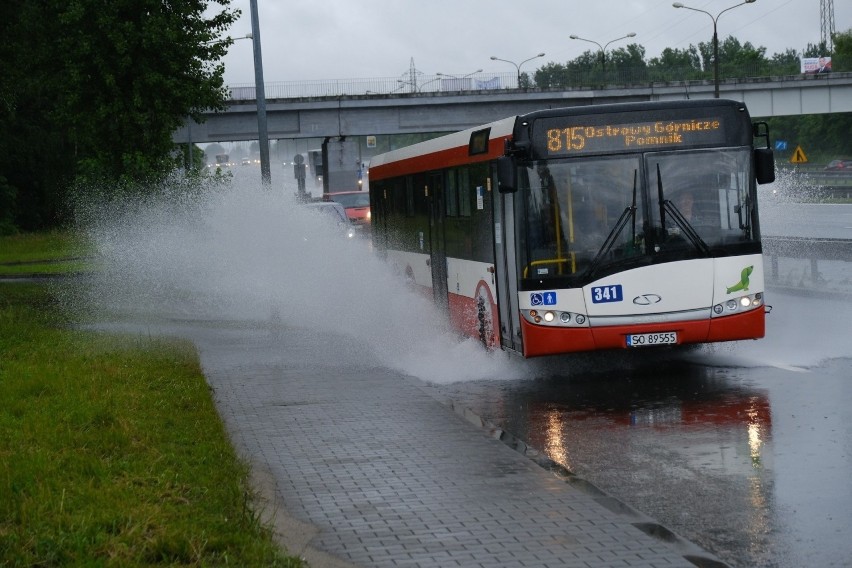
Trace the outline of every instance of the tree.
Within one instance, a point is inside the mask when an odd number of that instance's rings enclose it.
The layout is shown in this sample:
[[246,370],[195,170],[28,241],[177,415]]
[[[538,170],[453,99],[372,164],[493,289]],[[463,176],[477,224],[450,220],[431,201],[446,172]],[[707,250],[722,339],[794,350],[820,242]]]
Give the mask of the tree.
[[[771,137],[775,140],[786,140],[791,147],[801,146],[805,150],[810,161],[816,163],[824,162],[835,157],[852,155],[852,139],[848,134],[852,128],[852,113],[833,113],[795,116],[775,117],[766,119],[769,125]],[[781,155],[775,159],[784,159]]]
[[650,59],[648,63],[649,75],[651,79],[657,81],[688,80],[697,79],[702,77],[701,59],[697,49],[693,44],[686,49],[674,49],[668,48],[664,49],[659,57]]
[[[756,76],[766,72],[768,68],[765,56],[766,47],[755,48],[749,41],[742,45],[739,40],[732,36],[728,36],[718,45],[720,78],[735,77]],[[713,67],[713,45],[711,41],[707,43],[699,43],[698,50],[701,56],[703,69],[712,73]]]
[[834,71],[848,71],[852,70],[852,28],[844,32],[834,34],[832,38],[834,45],[834,51],[832,55],[832,67]]
[[208,163],[215,163],[215,156],[218,155],[227,153],[224,147],[219,142],[215,142],[206,146],[205,151],[207,158]]
[[564,88],[570,85],[567,66],[553,62],[549,62],[535,71],[533,76],[535,84],[538,88]]
[[[111,0],[107,9],[101,0],[9,0],[0,9],[0,30],[4,38],[0,53],[8,69],[0,79],[0,124],[9,135],[0,147],[0,174],[14,190],[15,223],[25,230],[55,225],[66,189],[73,180],[118,181],[118,185],[162,178],[174,167],[172,134],[190,115],[201,121],[200,110],[224,108],[227,93],[223,83],[224,66],[219,62],[232,40],[218,41],[240,13],[227,8],[231,0]],[[222,11],[207,17],[210,4],[221,6]],[[25,149],[25,156],[15,155],[17,147]]]
[[53,183],[67,180],[67,164],[56,158],[68,152],[60,131],[55,126],[50,115],[56,87],[62,87],[52,82],[53,68],[46,53],[49,43],[43,43],[56,32],[47,20],[41,17],[41,2],[34,3],[23,0],[11,0],[0,4],[0,37],[5,38],[0,44],[0,59],[4,62],[0,80],[0,129],[4,134],[0,139],[0,229],[5,233],[14,232],[18,226],[38,227],[43,225],[49,215],[46,210],[56,209],[57,201],[53,193]]
[[626,46],[615,49],[611,51],[607,54],[607,66],[611,65],[617,68],[642,68],[646,67],[645,56],[645,48],[639,44],[633,43]]
[[773,75],[792,75],[798,73],[800,70],[800,58],[795,49],[788,48],[785,52],[778,54],[774,54],[771,59],[771,67]]
[[638,44],[634,43],[612,50],[607,56],[607,65],[606,70],[611,73],[615,73],[615,76],[621,81],[633,81],[645,79],[646,75],[645,48]]
[[103,10],[101,1],[79,0],[69,5],[59,2],[59,17],[65,31],[58,44],[69,96],[64,99],[60,110],[63,121],[71,127],[72,141],[83,153],[83,173],[111,177],[146,177],[165,170],[172,145],[171,135],[184,121],[187,113],[200,119],[199,111],[206,108],[223,109],[227,94],[222,81],[224,66],[206,63],[226,49],[214,41],[235,20],[235,14],[225,11],[206,21],[203,17],[207,2],[196,0],[164,3],[159,0],[112,0],[110,10]]
[[827,45],[824,41],[822,41],[816,44],[808,43],[807,47],[803,51],[803,57],[817,57],[827,55],[829,52]]
[[742,44],[733,36],[729,36],[720,47],[720,57],[722,57],[722,76],[729,77],[757,76],[764,75],[768,69],[768,64],[765,47],[754,47],[749,41]]

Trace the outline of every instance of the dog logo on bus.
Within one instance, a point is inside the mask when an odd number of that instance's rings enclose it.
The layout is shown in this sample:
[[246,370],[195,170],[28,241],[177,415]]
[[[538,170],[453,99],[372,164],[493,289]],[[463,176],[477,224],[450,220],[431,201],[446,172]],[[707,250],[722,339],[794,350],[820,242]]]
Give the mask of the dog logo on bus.
[[734,285],[727,288],[727,293],[730,294],[736,291],[748,291],[750,276],[753,271],[753,266],[746,266],[741,272],[740,282]]

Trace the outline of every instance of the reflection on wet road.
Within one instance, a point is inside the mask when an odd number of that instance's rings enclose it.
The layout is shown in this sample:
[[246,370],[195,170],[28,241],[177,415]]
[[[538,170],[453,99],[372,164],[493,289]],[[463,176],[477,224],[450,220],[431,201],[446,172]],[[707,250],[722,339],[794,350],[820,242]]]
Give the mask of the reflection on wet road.
[[[583,478],[736,566],[843,566],[852,556],[852,544],[843,536],[852,526],[852,501],[848,481],[852,441],[851,418],[852,387],[847,387],[843,360],[802,373],[770,367],[740,368],[711,366],[693,351],[673,351],[662,356],[648,353],[596,354],[561,361],[572,370],[556,374],[543,370],[538,380],[480,381],[432,387],[524,441]],[[830,420],[832,427],[819,428],[812,422]]]

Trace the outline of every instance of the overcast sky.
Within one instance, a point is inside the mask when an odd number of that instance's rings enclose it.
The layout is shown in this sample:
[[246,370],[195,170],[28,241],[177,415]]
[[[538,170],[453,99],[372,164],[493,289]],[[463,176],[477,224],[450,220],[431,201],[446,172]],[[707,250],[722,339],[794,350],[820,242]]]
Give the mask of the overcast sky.
[[[493,56],[518,63],[544,51],[545,57],[524,63],[521,70],[531,72],[547,62],[564,63],[591,49],[599,49],[593,44],[568,38],[572,34],[604,44],[634,31],[636,37],[611,43],[607,51],[635,42],[645,47],[647,58],[658,56],[665,47],[684,49],[712,39],[712,19],[706,14],[672,7],[672,0],[469,0],[334,0],[312,1],[257,0],[265,82],[335,79],[400,77],[409,70],[412,57],[418,72],[464,75],[482,68],[486,72],[513,72],[517,69],[509,63],[489,60]],[[724,13],[717,22],[720,41],[731,35],[756,47],[766,47],[767,57],[793,47],[797,52],[820,40],[820,0],[759,0]],[[225,60],[225,81],[228,86],[255,82],[251,41],[236,41]],[[852,29],[852,0],[834,0],[835,31]],[[233,0],[232,7],[242,9],[242,16],[228,34],[237,38],[251,31],[250,0]],[[739,3],[739,0],[680,0],[683,4],[715,14]]]

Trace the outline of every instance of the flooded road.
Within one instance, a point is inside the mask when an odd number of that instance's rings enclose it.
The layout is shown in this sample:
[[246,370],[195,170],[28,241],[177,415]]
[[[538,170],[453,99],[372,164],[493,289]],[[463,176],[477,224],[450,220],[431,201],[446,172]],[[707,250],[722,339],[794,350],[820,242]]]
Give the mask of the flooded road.
[[[346,242],[279,194],[260,187],[223,188],[194,205],[178,195],[119,209],[91,208],[96,219],[89,231],[104,266],[73,302],[82,312],[113,313],[133,322],[182,319],[219,327],[288,322],[301,340],[309,336],[315,344],[315,364],[305,371],[321,378],[353,365],[380,368],[418,379],[427,391],[466,407],[539,450],[590,483],[737,567],[847,566],[852,554],[852,490],[849,478],[852,462],[852,343],[849,338],[852,303],[767,291],[766,302],[772,306],[765,339],[680,350],[631,351],[523,361],[502,353],[486,354],[477,341],[460,342],[423,296],[412,291],[361,242]],[[832,227],[829,237],[846,238],[850,207],[813,207],[779,202],[766,208],[765,234],[782,235],[789,219],[809,219],[807,226]],[[281,337],[280,360],[286,361],[293,338]],[[826,275],[838,281],[848,280],[844,273]]]
[[[429,387],[517,437],[595,486],[738,567],[849,566],[852,544],[846,536],[852,528],[852,382],[849,375],[852,352],[848,340],[848,317],[852,305],[838,306],[824,300],[767,295],[776,306],[769,318],[766,340],[662,352],[626,352],[565,357],[536,363],[542,367],[533,380],[482,380]],[[803,324],[802,314],[809,314],[824,325]]]

